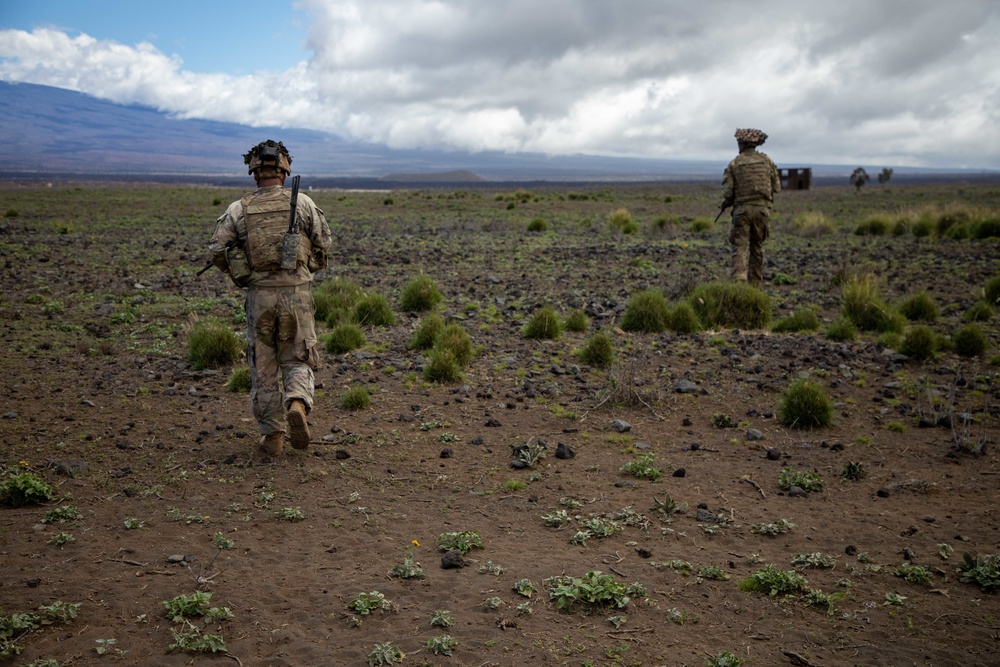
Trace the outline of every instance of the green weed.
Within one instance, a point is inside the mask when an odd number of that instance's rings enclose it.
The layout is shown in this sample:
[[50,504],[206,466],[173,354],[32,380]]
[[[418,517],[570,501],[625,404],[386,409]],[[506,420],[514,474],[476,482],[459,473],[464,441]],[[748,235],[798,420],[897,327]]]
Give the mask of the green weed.
[[831,425],[833,418],[833,404],[820,385],[805,379],[799,379],[794,382],[782,396],[778,409],[779,415],[782,423],[794,429],[805,430]]

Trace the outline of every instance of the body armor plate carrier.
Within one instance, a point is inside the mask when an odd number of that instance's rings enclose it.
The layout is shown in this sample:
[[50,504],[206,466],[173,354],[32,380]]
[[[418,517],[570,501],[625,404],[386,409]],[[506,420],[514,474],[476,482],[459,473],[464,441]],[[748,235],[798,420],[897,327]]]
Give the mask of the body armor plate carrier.
[[736,206],[748,204],[770,204],[773,199],[770,164],[767,157],[757,153],[752,153],[747,155],[741,155],[736,158],[733,168],[735,183],[734,203]]
[[[243,197],[241,201],[244,211],[246,244],[251,265],[256,272],[272,272],[280,269],[283,238],[288,229],[290,209],[290,193],[281,187],[270,192],[260,193],[252,193]],[[303,265],[308,262],[310,245],[307,239],[302,239],[298,246],[297,263]]]

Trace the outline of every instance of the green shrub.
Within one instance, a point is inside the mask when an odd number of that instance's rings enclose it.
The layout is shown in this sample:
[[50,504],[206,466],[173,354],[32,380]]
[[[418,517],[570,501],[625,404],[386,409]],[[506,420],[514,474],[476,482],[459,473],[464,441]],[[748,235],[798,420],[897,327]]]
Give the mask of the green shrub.
[[432,310],[442,299],[442,295],[435,283],[429,276],[421,275],[410,281],[404,288],[401,295],[400,305],[403,312],[423,312]]
[[1000,276],[996,276],[987,281],[984,286],[984,299],[987,304],[994,305],[1000,303]]
[[410,349],[423,350],[432,348],[441,332],[445,326],[443,319],[437,314],[430,314],[422,319],[417,329],[412,336],[409,343]]
[[663,215],[659,216],[653,221],[652,225],[655,230],[662,232],[669,229],[673,229],[681,225],[682,221],[681,215],[673,214],[668,215]]
[[911,321],[933,322],[939,317],[939,311],[937,305],[933,299],[928,295],[926,291],[922,291],[909,297],[902,302],[899,307],[900,313]]
[[359,384],[355,384],[350,387],[341,398],[340,404],[342,408],[352,411],[362,410],[370,404],[371,395],[367,387]]
[[324,339],[324,346],[326,351],[332,354],[342,354],[362,347],[366,342],[364,334],[360,326],[350,322],[344,322],[334,326],[332,330]]
[[911,232],[914,237],[921,238],[929,237],[933,234],[934,228],[934,222],[926,218],[920,218],[914,222],[911,227]]
[[1000,238],[1000,217],[993,217],[979,222],[974,226],[972,234],[977,240],[981,240],[991,238]]
[[692,233],[706,233],[712,231],[715,225],[713,219],[706,217],[696,217],[691,222],[689,228]]
[[870,274],[849,277],[842,287],[843,295],[841,314],[863,331],[869,331],[901,333],[905,325],[905,318],[882,300],[879,291],[877,278]]
[[893,222],[889,232],[895,237],[903,236],[910,232],[912,224],[910,220],[902,217],[900,217]]
[[390,326],[396,321],[387,299],[382,294],[375,292],[363,294],[355,304],[352,313],[352,318],[355,323],[366,326]]
[[621,328],[626,331],[635,331],[649,333],[660,333],[666,329],[669,316],[669,310],[663,294],[656,290],[650,289],[634,294],[629,300],[621,320]]
[[823,490],[823,482],[821,476],[817,473],[809,471],[796,471],[786,467],[779,472],[778,479],[778,485],[782,490],[787,491],[796,486],[808,492],[818,492]]
[[681,301],[669,312],[667,325],[670,330],[680,334],[687,334],[694,333],[702,329],[698,316],[693,307],[688,301]]
[[825,335],[828,340],[843,342],[849,342],[854,341],[857,337],[857,329],[853,323],[848,319],[844,317],[840,317],[828,326]]
[[249,393],[251,389],[251,378],[249,365],[238,365],[231,373],[226,385],[226,389],[233,393]]
[[579,358],[585,363],[600,368],[605,368],[610,366],[614,359],[614,352],[612,340],[608,334],[601,332],[589,338],[579,352]]
[[778,570],[774,564],[767,564],[765,567],[739,582],[738,587],[745,592],[752,592],[763,593],[773,597],[779,594],[792,594],[804,590],[808,582],[804,576],[793,570],[785,571]]
[[856,227],[854,231],[854,235],[861,235],[884,236],[889,230],[891,222],[885,215],[872,215],[867,218]]
[[827,426],[832,422],[833,414],[833,404],[821,386],[811,381],[803,379],[794,381],[782,396],[779,407],[779,415],[782,423],[794,429],[807,430],[814,428]]
[[534,312],[522,331],[525,338],[534,339],[557,339],[561,334],[561,327],[556,315],[549,307],[542,307]]
[[804,331],[814,331],[818,329],[820,324],[816,311],[810,308],[795,310],[792,315],[787,316],[776,322],[772,327],[772,331],[780,333],[790,333]]
[[761,329],[768,325],[771,315],[771,303],[769,297],[761,290],[745,282],[739,281],[716,281],[698,285],[687,299],[694,309],[702,325],[708,328],[720,327],[746,329]]
[[540,217],[536,217],[529,222],[527,227],[527,231],[532,232],[543,232],[547,231],[548,227],[547,223],[544,219]]
[[798,214],[792,218],[792,226],[795,231],[802,236],[814,238],[833,234],[836,229],[835,225],[821,212],[813,212],[811,211]]
[[33,472],[24,472],[17,474],[11,473],[0,485],[0,502],[15,507],[19,507],[30,504],[39,504],[53,499],[55,495],[50,486],[44,482],[40,476]]
[[953,344],[956,353],[964,357],[974,357],[984,355],[988,347],[987,339],[982,329],[978,324],[971,323],[964,326],[957,332],[953,335]]
[[590,321],[585,312],[581,309],[574,309],[565,320],[565,329],[572,332],[579,333],[587,331],[590,325]]
[[313,298],[316,306],[315,317],[317,321],[323,321],[331,327],[346,319],[363,293],[361,286],[345,279],[337,278],[322,283],[313,290]]
[[879,348],[897,350],[901,348],[904,340],[902,334],[895,332],[887,332],[879,335],[876,340],[876,344]]
[[233,363],[245,355],[245,342],[231,328],[216,320],[204,319],[197,322],[191,331],[188,342],[187,359],[196,370],[226,366]]
[[429,382],[442,383],[455,382],[461,378],[461,367],[455,356],[454,352],[447,348],[434,348],[429,355],[428,360],[423,372],[424,379]]
[[943,236],[946,238],[954,240],[964,240],[971,237],[972,233],[968,225],[964,224],[957,224],[949,227],[945,232]]
[[937,340],[933,331],[928,327],[924,325],[920,325],[911,328],[904,336],[899,351],[912,359],[920,360],[924,360],[933,358],[937,349]]
[[620,208],[610,212],[608,221],[613,230],[622,233],[631,233],[624,230],[630,226],[635,227],[634,221],[630,213],[627,208]]
[[977,301],[973,306],[968,309],[965,314],[965,319],[970,322],[982,322],[991,320],[994,316],[995,312],[992,306],[984,301]]
[[474,350],[470,336],[460,324],[456,323],[452,323],[447,325],[442,329],[435,342],[436,349],[447,349],[452,353],[456,361],[461,367],[466,367],[473,357]]

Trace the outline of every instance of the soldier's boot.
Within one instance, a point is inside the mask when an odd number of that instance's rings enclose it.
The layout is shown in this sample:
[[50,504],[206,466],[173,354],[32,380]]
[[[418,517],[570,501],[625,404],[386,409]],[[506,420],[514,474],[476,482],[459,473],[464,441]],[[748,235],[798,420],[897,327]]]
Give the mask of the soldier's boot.
[[287,414],[287,419],[292,448],[303,450],[308,448],[310,440],[310,434],[306,418],[306,407],[304,402],[298,399],[293,399],[290,404]]
[[271,456],[276,456],[281,453],[283,445],[283,434],[280,432],[276,432],[263,436],[260,442],[260,450]]

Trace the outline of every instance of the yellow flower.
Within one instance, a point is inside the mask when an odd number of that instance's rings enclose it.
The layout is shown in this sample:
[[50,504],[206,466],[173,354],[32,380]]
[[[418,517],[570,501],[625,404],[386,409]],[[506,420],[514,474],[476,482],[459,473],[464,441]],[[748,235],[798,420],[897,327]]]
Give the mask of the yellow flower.
[[30,463],[29,462],[25,460],[22,460],[18,462],[22,467],[30,467]]
[[420,545],[418,541],[418,540],[415,539],[411,541],[411,544],[416,547],[419,547]]

